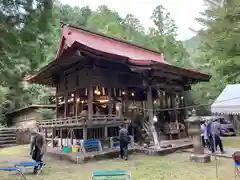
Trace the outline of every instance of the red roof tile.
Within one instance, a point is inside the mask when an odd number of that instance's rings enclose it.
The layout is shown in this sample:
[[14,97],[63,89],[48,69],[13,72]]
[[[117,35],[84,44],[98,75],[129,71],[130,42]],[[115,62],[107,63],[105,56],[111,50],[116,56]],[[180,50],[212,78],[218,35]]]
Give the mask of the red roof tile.
[[91,48],[105,53],[112,54],[128,58],[129,62],[139,65],[143,65],[145,64],[149,65],[151,61],[165,64],[164,58],[163,54],[149,50],[145,48],[123,41],[113,38],[97,33],[92,32],[79,28],[78,28],[71,26],[69,27],[65,25],[63,25],[62,30],[62,37],[60,42],[57,56],[62,52],[62,48],[68,46],[66,47],[71,47],[74,43],[78,43]]

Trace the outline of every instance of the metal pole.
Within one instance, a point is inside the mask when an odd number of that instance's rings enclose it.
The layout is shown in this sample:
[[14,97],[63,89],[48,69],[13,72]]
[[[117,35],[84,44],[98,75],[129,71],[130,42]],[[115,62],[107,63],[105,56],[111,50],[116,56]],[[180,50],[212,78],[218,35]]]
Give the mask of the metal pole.
[[217,160],[216,147],[215,135],[212,136],[213,140],[213,142],[212,140],[213,144],[214,152],[215,160],[216,174],[216,179],[218,179],[218,165]]

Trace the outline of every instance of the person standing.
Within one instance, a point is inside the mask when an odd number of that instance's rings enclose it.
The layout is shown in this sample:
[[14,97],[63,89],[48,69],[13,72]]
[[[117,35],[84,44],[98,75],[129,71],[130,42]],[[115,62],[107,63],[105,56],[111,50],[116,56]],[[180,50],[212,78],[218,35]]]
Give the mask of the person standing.
[[209,146],[208,147],[211,152],[212,150],[213,144],[213,140],[212,136],[211,129],[212,120],[211,120],[209,121],[208,122],[206,128],[206,132],[207,130],[206,134],[207,132],[208,144]]
[[221,129],[221,125],[219,121],[217,120],[216,120],[212,122],[211,127],[211,132],[213,140],[212,147],[212,153],[214,153],[217,149],[218,145],[222,154],[224,153],[222,141],[220,137]]
[[[36,131],[33,130],[31,133],[32,137],[33,135],[30,147],[30,155],[31,155],[33,160],[37,162],[43,162],[42,160],[43,154],[44,156],[45,146],[45,140],[44,136],[40,133]],[[36,175],[38,168],[36,165],[34,168],[34,172]]]
[[201,128],[202,134],[201,132],[202,144],[205,149],[206,145],[205,136],[204,136],[206,129],[206,127],[204,123],[201,124]]
[[127,129],[126,129],[124,124],[123,123],[120,127],[119,133],[120,145],[120,155],[121,159],[123,159],[127,160],[128,158],[128,147],[129,135]]

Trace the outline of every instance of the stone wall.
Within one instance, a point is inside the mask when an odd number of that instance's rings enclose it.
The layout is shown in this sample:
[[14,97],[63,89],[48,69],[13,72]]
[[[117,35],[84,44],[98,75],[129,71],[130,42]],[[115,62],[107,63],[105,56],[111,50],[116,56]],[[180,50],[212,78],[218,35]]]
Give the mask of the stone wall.
[[18,129],[15,131],[16,139],[16,143],[19,145],[29,144],[31,140],[31,136],[30,129]]
[[13,116],[12,121],[13,119],[13,127],[20,129],[22,128],[37,129],[37,121],[41,120],[42,119],[41,114],[34,109],[30,109],[30,110],[25,111],[17,114]]

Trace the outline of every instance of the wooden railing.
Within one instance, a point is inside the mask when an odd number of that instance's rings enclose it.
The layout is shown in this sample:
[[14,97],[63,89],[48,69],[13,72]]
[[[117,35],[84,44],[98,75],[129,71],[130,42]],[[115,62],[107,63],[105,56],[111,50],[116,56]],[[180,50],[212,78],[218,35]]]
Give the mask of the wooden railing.
[[113,115],[93,115],[91,120],[85,117],[70,117],[53,119],[47,120],[43,120],[40,122],[38,122],[38,124],[40,128],[49,127],[64,127],[77,126],[81,126],[88,125],[86,126],[102,125],[109,125],[122,122],[129,123],[129,122],[130,121],[125,118],[120,118],[119,116]]

